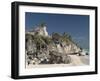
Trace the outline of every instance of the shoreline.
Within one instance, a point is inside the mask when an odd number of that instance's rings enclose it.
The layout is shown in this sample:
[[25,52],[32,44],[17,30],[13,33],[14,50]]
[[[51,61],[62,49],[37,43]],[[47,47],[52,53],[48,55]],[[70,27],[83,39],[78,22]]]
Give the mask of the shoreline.
[[26,69],[39,68],[46,68],[59,67],[65,67],[69,66],[67,67],[72,66],[85,66],[89,65],[89,55],[80,56],[76,55],[69,55],[71,58],[71,63],[67,64],[39,64],[35,65],[31,64],[30,65],[26,65]]

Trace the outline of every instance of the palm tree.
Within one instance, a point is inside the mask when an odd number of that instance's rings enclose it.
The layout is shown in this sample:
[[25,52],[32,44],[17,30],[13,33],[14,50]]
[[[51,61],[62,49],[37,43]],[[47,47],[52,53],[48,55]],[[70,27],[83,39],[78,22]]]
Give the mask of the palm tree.
[[46,37],[42,36],[42,38],[47,45],[50,45],[48,44],[52,43],[52,39],[50,37]]
[[55,41],[59,41],[61,37],[61,34],[53,32],[52,35],[52,39]]
[[72,39],[71,35],[70,35],[65,32],[63,33],[63,37],[64,37],[70,40]]
[[72,37],[68,34],[64,32],[62,36],[62,41],[66,41],[64,42],[69,43],[72,41]]
[[43,27],[47,25],[45,24],[47,23],[43,22],[38,26]]

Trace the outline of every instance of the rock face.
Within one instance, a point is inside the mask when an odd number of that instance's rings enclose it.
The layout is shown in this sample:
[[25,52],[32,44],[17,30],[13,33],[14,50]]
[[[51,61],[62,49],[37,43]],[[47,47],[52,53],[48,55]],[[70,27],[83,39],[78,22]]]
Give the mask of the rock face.
[[44,27],[41,27],[39,31],[39,35],[46,36],[48,36],[48,33],[46,29],[46,26],[42,26]]
[[30,31],[26,32],[25,37],[26,35],[25,41],[27,42],[25,42],[26,58],[26,65],[34,64],[32,65],[39,64],[59,64],[63,63],[61,64],[66,64],[71,63],[71,59],[69,55],[74,54],[78,54],[82,52],[82,49],[79,47],[74,43],[72,41],[69,36],[65,35],[67,34],[61,35],[60,35],[56,33],[57,34],[48,35],[48,33],[46,29],[46,26],[41,26],[43,27],[38,27],[35,29],[33,30],[35,31]]
[[37,27],[34,32],[37,33],[39,34],[37,35],[48,36],[48,33],[46,29],[46,26],[41,26],[43,27]]
[[28,34],[35,35],[36,32],[38,35],[44,36],[48,36],[48,33],[46,28],[48,27],[44,26],[42,27],[38,27],[32,31],[29,31],[25,33]]

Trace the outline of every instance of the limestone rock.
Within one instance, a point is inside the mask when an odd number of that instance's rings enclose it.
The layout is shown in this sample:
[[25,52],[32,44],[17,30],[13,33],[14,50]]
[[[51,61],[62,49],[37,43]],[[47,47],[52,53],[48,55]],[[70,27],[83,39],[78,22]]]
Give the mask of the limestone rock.
[[[71,41],[72,40],[66,39],[68,40],[67,44],[66,41],[62,41],[61,43],[61,37],[62,39],[61,35],[56,38],[56,40],[53,40],[55,39],[51,37],[53,36],[48,35],[47,29],[46,28],[48,27],[44,26],[41,26],[43,27],[38,27],[33,30],[34,31],[29,31],[25,33],[25,42],[26,58],[26,62],[28,63],[25,63],[29,65],[31,64],[35,65],[36,64],[58,64],[62,63],[63,64],[67,64],[71,63],[71,57],[68,55],[72,54],[76,54],[77,52],[77,54],[81,53],[79,54],[84,55],[85,53],[86,52],[82,52],[82,51],[76,44]],[[38,37],[35,37],[36,36]]]

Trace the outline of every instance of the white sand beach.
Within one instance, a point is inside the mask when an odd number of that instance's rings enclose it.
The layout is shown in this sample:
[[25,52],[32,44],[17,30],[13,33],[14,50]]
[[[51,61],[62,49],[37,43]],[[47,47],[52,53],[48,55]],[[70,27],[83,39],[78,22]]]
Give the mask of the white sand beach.
[[82,66],[89,65],[89,55],[80,56],[76,55],[69,55],[71,58],[71,63],[67,64],[42,64],[32,65],[34,64],[26,65],[27,70],[28,69],[35,68],[44,68],[47,67],[45,68],[49,67],[47,68],[52,67],[62,67],[75,66]]

